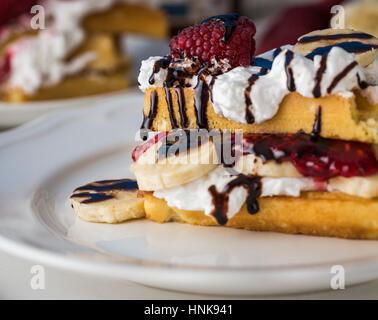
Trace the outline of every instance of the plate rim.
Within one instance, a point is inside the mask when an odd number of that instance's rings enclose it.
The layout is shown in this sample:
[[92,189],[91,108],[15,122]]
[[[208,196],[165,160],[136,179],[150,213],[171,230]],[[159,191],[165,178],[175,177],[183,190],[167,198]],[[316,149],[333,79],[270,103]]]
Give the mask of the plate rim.
[[[325,262],[284,265],[258,266],[234,267],[199,266],[193,265],[151,261],[149,260],[132,258],[132,261],[102,260],[98,260],[74,256],[69,256],[47,249],[38,248],[28,243],[23,243],[16,239],[12,239],[0,233],[0,249],[5,252],[18,257],[33,261],[39,261],[47,265],[69,270],[94,274],[99,274],[113,278],[126,278],[129,273],[135,271],[156,272],[167,271],[177,273],[195,272],[225,274],[240,272],[250,274],[268,275],[277,272],[297,272],[301,271],[312,272],[319,272],[328,268],[334,264],[341,264],[346,267],[353,268],[375,268],[377,271],[374,278],[378,277],[378,254],[359,258],[352,258],[343,260],[339,260],[334,263],[330,260]],[[74,117],[79,113],[85,113],[89,110],[83,109],[69,109],[47,114],[23,125],[0,134],[0,147],[6,145],[10,142],[17,143],[21,143],[24,139],[19,139],[19,135],[23,136],[30,133],[46,135],[50,133],[44,128],[51,126],[51,122],[58,121],[59,123],[66,122],[69,118]],[[113,111],[115,107],[100,104],[93,107],[92,112],[100,112]],[[135,92],[129,92],[130,95],[135,95]],[[33,192],[33,199],[37,192]],[[115,104],[116,108],[120,107]],[[110,268],[113,272],[109,272]]]

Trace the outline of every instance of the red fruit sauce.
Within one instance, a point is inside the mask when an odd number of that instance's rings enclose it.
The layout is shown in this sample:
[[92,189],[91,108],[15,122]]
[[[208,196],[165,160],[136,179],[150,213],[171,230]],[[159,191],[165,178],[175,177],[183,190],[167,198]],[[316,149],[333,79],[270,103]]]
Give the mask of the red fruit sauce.
[[[248,134],[244,135],[242,145],[233,145],[235,151],[238,147],[243,155],[254,154],[262,158],[264,162],[270,160],[274,160],[279,163],[286,161],[290,161],[303,176],[309,177],[313,177],[319,180],[326,180],[338,176],[348,177],[361,176],[369,176],[378,173],[378,162],[371,144],[359,142],[319,138],[315,138],[310,135],[302,133],[296,134]],[[134,163],[149,148],[153,145],[166,137],[169,132],[161,132],[140,146],[135,148],[132,156]]]
[[378,163],[371,144],[351,141],[347,141],[319,138],[315,139],[309,135],[298,133],[285,135],[275,134],[245,135],[243,138],[243,153],[247,155],[251,153],[261,157],[265,161],[270,160],[274,160],[279,163],[285,161],[290,161],[302,175],[323,180],[338,176],[348,177],[359,176],[368,176],[377,173],[378,169]]

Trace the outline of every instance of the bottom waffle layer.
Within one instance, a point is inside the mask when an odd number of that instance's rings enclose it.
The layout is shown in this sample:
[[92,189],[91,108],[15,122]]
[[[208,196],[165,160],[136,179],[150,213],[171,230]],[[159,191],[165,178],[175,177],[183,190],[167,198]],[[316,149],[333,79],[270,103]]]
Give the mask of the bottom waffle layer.
[[[259,231],[269,231],[293,234],[300,234],[335,237],[354,239],[378,239],[378,199],[364,199],[345,195],[322,192],[308,192],[302,194],[300,198],[286,197],[258,198],[260,209],[257,214],[249,214],[245,204],[238,213],[227,222],[228,227]],[[145,205],[146,217],[154,221],[162,223],[171,221],[206,226],[217,226],[218,224],[216,220],[200,211],[187,211],[169,207],[165,200],[156,198],[150,194],[145,194]]]

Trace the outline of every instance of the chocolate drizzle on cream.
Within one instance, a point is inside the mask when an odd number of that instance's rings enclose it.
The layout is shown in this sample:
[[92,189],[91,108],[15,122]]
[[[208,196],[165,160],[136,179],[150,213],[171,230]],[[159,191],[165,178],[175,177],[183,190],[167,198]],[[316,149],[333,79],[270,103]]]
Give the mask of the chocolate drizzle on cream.
[[124,179],[117,180],[104,180],[91,183],[75,189],[70,198],[83,198],[85,199],[79,202],[83,203],[90,203],[99,202],[114,198],[113,191],[129,191],[138,190],[138,186],[136,180]]
[[251,65],[254,66],[263,68],[268,69],[272,69],[272,65],[273,61],[270,60],[265,58],[259,57],[254,57],[253,59],[252,57]]
[[315,85],[313,91],[313,95],[315,98],[319,98],[321,95],[321,83],[323,76],[324,72],[325,73],[327,66],[328,53],[321,57],[320,65],[316,73],[315,80]]
[[336,76],[332,81],[327,89],[327,93],[330,94],[337,85],[344,77],[348,75],[348,73],[358,65],[358,63],[357,61],[353,61],[348,65],[338,74]]
[[152,86],[155,82],[155,80],[154,78],[155,74],[159,72],[162,68],[166,70],[171,62],[171,59],[167,57],[164,57],[164,58],[157,60],[154,65],[152,74],[151,75],[149,79],[149,82]]
[[259,207],[257,199],[261,194],[262,189],[261,178],[262,177],[250,175],[238,174],[235,179],[231,181],[225,186],[221,192],[218,191],[215,185],[210,186],[208,190],[212,198],[212,203],[214,207],[213,211],[211,213],[215,218],[220,225],[225,225],[228,220],[227,214],[229,202],[229,197],[232,190],[238,187],[242,187],[246,189],[248,193],[247,197],[246,202],[247,209],[250,214],[254,214],[259,211]]
[[245,118],[247,123],[252,125],[255,121],[253,114],[250,109],[252,105],[251,95],[251,91],[253,86],[259,78],[260,76],[265,75],[268,71],[269,70],[265,68],[261,68],[260,72],[256,74],[251,75],[251,76],[248,80],[248,86],[245,88],[244,93],[245,103],[246,107],[245,112]]
[[293,71],[290,65],[294,57],[294,53],[293,52],[288,50],[285,55],[285,70],[287,77],[287,87],[290,92],[292,92],[296,91],[295,79],[294,78]]
[[246,111],[246,122],[250,124],[254,123],[255,121],[254,117],[250,109],[251,104],[252,106],[251,95],[250,97],[252,87],[253,85],[259,77],[259,75],[255,74],[248,79],[248,85],[244,92],[246,108],[245,113]]

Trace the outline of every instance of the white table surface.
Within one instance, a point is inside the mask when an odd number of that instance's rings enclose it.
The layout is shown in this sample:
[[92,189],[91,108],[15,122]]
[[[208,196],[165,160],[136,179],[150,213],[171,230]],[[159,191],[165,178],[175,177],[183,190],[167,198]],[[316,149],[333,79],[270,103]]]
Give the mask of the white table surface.
[[45,282],[46,288],[43,290],[33,290],[30,285],[31,275],[30,270],[32,266],[39,263],[35,261],[27,261],[10,255],[0,251],[0,299],[143,299],[166,299],[170,300],[179,299],[225,299],[238,298],[259,299],[270,298],[293,299],[378,299],[378,280],[376,281],[352,287],[348,287],[342,290],[323,292],[291,296],[269,297],[225,297],[188,294],[163,290],[147,287],[130,282],[112,280],[101,278],[96,278],[51,267],[45,265]]

